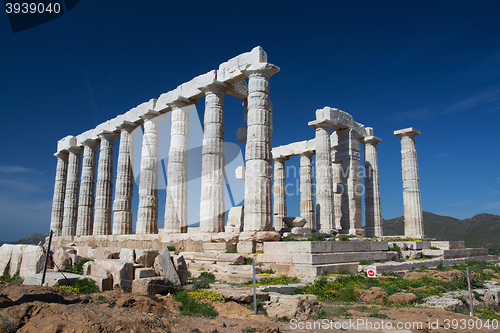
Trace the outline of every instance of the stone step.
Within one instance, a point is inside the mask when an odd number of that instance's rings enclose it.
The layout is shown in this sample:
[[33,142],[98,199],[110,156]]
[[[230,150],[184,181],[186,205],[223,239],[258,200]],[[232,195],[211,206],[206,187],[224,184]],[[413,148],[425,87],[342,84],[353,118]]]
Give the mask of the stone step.
[[203,243],[203,251],[206,253],[214,253],[212,252],[219,253],[223,253],[227,251],[227,250],[234,249],[235,247],[232,243],[228,243],[224,242],[219,243],[209,242],[211,243],[206,242],[208,243]]
[[268,253],[258,254],[256,258],[257,262],[287,264],[307,264],[314,265],[358,262],[361,260],[376,261],[391,261],[397,259],[397,253],[390,251],[376,251],[372,252],[350,252],[311,254],[305,253],[301,254],[297,253]]
[[180,252],[179,255],[183,255],[186,262],[201,262],[214,263],[212,264],[219,263],[227,263],[236,265],[243,264],[244,260],[242,255],[237,253],[223,253],[209,252],[205,253],[199,252]]
[[442,250],[460,249],[464,249],[465,247],[464,241],[431,241],[430,243],[431,247],[436,247]]
[[443,250],[443,254],[445,259],[460,258],[464,258],[489,255],[488,254],[488,249],[484,248],[471,248],[467,249],[459,249]]
[[295,242],[264,242],[264,253],[299,253],[303,254],[310,253],[325,253],[348,252],[361,252],[384,251],[388,251],[389,247],[388,242],[382,241],[383,242],[369,241],[368,242],[362,241],[299,241]]
[[312,265],[294,265],[292,274],[299,277],[316,277],[320,276],[324,274],[337,274],[341,273],[344,274],[347,272],[356,273],[358,269],[358,263],[357,262],[353,263],[332,264]]

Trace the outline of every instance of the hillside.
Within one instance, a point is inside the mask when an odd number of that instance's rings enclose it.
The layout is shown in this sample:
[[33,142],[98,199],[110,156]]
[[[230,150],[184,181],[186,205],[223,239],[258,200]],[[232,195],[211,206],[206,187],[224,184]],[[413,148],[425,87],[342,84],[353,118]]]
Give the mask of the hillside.
[[40,242],[45,243],[45,238],[49,235],[47,234],[35,234],[31,235],[25,236],[15,241],[11,242],[0,242],[0,246],[4,244],[21,244],[38,245]]
[[[424,212],[424,231],[427,236],[441,240],[464,240],[467,247],[488,247],[490,254],[500,254],[500,216],[491,214],[478,214],[471,218],[462,220],[446,216],[442,216],[434,214],[428,212]],[[398,217],[393,219],[383,221],[383,225],[384,235],[403,235],[403,229],[404,221],[403,217]]]

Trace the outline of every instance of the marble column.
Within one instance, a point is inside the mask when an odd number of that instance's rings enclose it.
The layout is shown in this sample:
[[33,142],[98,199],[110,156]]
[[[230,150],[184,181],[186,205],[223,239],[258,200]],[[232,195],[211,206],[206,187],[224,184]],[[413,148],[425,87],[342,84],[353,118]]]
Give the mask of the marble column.
[[315,222],[314,209],[314,200],[313,179],[312,160],[312,156],[315,154],[311,152],[300,153],[300,216],[306,219],[306,223],[305,227],[312,229],[316,228]]
[[98,164],[98,169],[96,187],[95,209],[93,235],[111,235],[111,229],[112,204],[113,186],[113,153],[114,141],[118,135],[113,132],[106,132],[98,135],[101,141],[100,146],[100,150]]
[[83,150],[80,146],[70,146],[68,149],[69,153],[67,177],[64,204],[64,214],[63,221],[62,236],[76,236],[76,231],[78,208],[78,197],[80,177],[80,170],[81,154]]
[[343,129],[337,131],[339,149],[338,147],[339,158],[342,160],[341,165],[342,189],[342,205],[341,203],[342,216],[341,220],[342,232],[354,235],[364,235],[364,231],[362,228],[362,197],[363,187],[361,183],[361,171],[359,145],[359,135],[354,129]]
[[342,171],[341,160],[339,156],[338,149],[338,139],[337,132],[333,132],[330,137],[331,141],[332,171],[333,198],[334,203],[335,229],[340,230],[342,229],[341,223],[342,213],[341,207],[342,203]]
[[251,66],[243,72],[249,77],[248,85],[247,138],[245,153],[246,170],[245,177],[245,188],[244,231],[264,231],[273,229],[272,198],[272,171],[271,160],[272,138],[272,106],[269,96],[269,80],[272,75],[278,72],[279,68],[268,63],[258,63]]
[[167,189],[166,197],[164,233],[187,233],[188,226],[187,215],[188,182],[187,175],[188,162],[187,164],[188,152],[189,122],[189,110],[190,112],[189,102],[177,101],[168,105],[172,107],[171,116],[171,137],[168,162],[167,171]]
[[224,95],[227,88],[219,84],[212,84],[201,89],[205,94],[204,133],[202,152],[201,198],[200,201],[200,232],[223,232],[225,229],[225,180],[224,129]]
[[53,200],[52,206],[51,221],[51,225],[50,227],[55,237],[62,235],[62,231],[64,214],[64,206],[66,186],[67,177],[68,161],[68,151],[60,151],[53,155],[58,158],[57,159],[56,175],[55,180]]
[[95,179],[96,151],[99,144],[97,140],[88,139],[82,143],[84,148],[83,154],[80,187],[77,224],[76,231],[76,236],[81,236],[92,235],[93,231],[94,215],[94,201]]
[[117,167],[117,173],[115,189],[115,198],[113,204],[113,223],[112,234],[132,234],[132,214],[131,210],[132,206],[133,190],[134,181],[133,174],[133,132],[138,126],[137,124],[129,122],[125,122],[119,126],[120,132],[120,136],[119,151]]
[[380,194],[379,175],[377,151],[377,144],[382,141],[381,139],[373,136],[366,136],[363,141],[364,146],[365,186],[365,231],[366,237],[383,236],[382,226],[381,203]]
[[285,223],[283,222],[283,218],[287,216],[286,191],[285,161],[289,159],[288,157],[278,157],[273,159],[274,161],[274,186],[273,190],[274,200],[274,227],[278,232],[281,228],[286,227]]
[[140,117],[144,120],[144,130],[141,157],[141,168],[139,182],[139,206],[137,215],[136,234],[154,234],[158,233],[157,221],[158,219],[158,152],[159,154],[158,146],[160,121],[156,118],[160,113],[153,110],[148,110],[148,112]]
[[321,121],[317,121],[309,122],[309,126],[315,127],[316,163],[316,229],[330,230],[335,228],[335,220],[333,202],[333,180],[331,156],[330,129],[332,128],[328,121],[325,120]]
[[406,129],[398,130],[393,133],[401,139],[402,167],[403,191],[405,230],[405,237],[421,238],[424,236],[423,217],[419,181],[419,177],[416,150],[415,137],[421,132],[411,127]]

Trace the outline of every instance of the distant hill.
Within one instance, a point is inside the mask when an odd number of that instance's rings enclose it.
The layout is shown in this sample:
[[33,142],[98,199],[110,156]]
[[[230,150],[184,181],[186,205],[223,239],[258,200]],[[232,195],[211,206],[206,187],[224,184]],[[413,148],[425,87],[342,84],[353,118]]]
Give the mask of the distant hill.
[[[491,214],[478,214],[471,218],[462,220],[446,216],[442,216],[423,211],[424,227],[424,231],[427,236],[441,240],[464,240],[467,247],[484,247],[488,248],[490,254],[500,254],[500,216]],[[383,220],[383,229],[384,235],[404,235],[404,217],[398,217],[390,220]]]
[[4,244],[19,244],[38,245],[39,243],[40,242],[45,243],[45,238],[49,235],[47,234],[35,234],[31,235],[25,236],[13,242],[0,242],[0,246]]

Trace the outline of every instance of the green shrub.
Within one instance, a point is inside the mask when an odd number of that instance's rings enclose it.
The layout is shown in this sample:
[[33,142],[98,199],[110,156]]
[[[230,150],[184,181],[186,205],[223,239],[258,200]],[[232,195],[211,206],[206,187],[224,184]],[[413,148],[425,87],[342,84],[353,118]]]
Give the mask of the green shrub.
[[190,297],[189,296],[187,291],[181,291],[174,294],[174,300],[181,303],[180,309],[182,315],[187,316],[194,316],[211,318],[215,318],[218,314],[212,305],[207,303],[201,303]]
[[77,263],[75,263],[67,269],[66,268],[65,272],[82,275],[83,273],[83,266],[86,262],[93,261],[92,259],[87,258],[83,258]]
[[257,284],[260,285],[286,285],[296,283],[300,283],[300,279],[298,277],[294,276],[289,276],[284,274],[273,277],[265,277]]
[[397,244],[393,244],[393,247],[389,248],[389,251],[397,252],[398,254],[398,258],[402,258],[402,254],[401,249]]
[[266,269],[262,271],[262,274],[274,274],[276,273],[273,269],[269,268],[270,269]]
[[56,283],[55,287],[56,287],[74,294],[89,294],[99,292],[99,290],[95,284],[94,280],[87,278],[83,278],[85,279],[75,281],[74,285],[57,285]]
[[25,281],[19,276],[19,271],[15,271],[17,272],[12,276],[11,276],[6,272],[1,276],[0,280],[11,284],[21,284]]
[[211,286],[208,285],[215,282],[215,278],[214,274],[207,272],[202,272],[199,277],[193,280],[193,283],[192,290],[207,289]]
[[230,249],[225,252],[226,253],[238,253],[236,248],[232,249]]
[[313,233],[308,239],[308,241],[324,241],[326,237],[326,236],[320,233]]
[[252,258],[244,257],[244,265],[252,265],[253,261],[253,259]]
[[349,237],[346,235],[341,235],[339,238],[340,241],[350,241],[350,237]]
[[168,251],[173,252],[175,252],[175,247],[173,246],[167,246]]
[[360,260],[359,263],[359,265],[371,265],[372,263],[371,261],[363,259],[364,260]]

